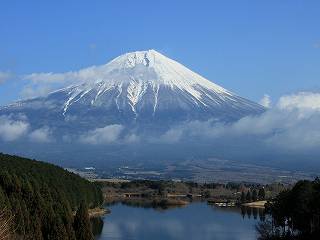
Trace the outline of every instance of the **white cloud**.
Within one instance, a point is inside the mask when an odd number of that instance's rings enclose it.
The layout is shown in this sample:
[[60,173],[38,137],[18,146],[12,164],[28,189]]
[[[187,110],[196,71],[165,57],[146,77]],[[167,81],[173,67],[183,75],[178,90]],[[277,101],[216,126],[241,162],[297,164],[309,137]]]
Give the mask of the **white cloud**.
[[56,73],[58,74],[50,73],[35,73],[28,75],[23,76],[21,79],[26,80],[26,84],[22,90],[21,91],[20,95],[24,98],[34,97],[39,96],[43,96],[54,90],[65,86],[66,85],[71,85],[74,81],[72,72],[68,72],[70,73],[62,73],[64,74]]
[[271,106],[271,100],[269,95],[265,94],[261,100],[259,101],[259,105],[260,104],[265,107],[268,108],[272,107]]
[[42,127],[44,128],[40,128],[33,131],[29,134],[29,139],[34,142],[43,143],[47,143],[51,141],[52,141],[51,134],[51,130],[47,127]]
[[[169,143],[175,143],[180,141],[183,136],[184,130],[184,126],[181,128],[179,128],[179,127],[168,130],[168,131],[158,138],[152,141],[158,142]],[[188,124],[193,124],[191,123],[190,123]]]
[[50,88],[52,87],[44,85],[36,86],[28,85],[23,88],[20,93],[21,97],[26,98],[30,98],[40,96],[44,96],[52,91],[55,88]]
[[92,130],[80,136],[80,141],[84,143],[95,144],[106,144],[113,143],[117,142],[120,138],[120,134],[121,134],[124,128],[122,125],[119,125],[115,124],[113,125],[109,125],[103,128],[98,128],[94,130]]
[[318,151],[320,155],[320,94],[303,92],[296,94],[281,97],[279,101],[274,108],[269,109],[264,113],[258,116],[251,116],[245,117],[236,122],[228,124],[215,123],[214,121],[199,122],[199,121],[190,122],[171,129],[161,136],[158,141],[163,141],[168,143],[189,140],[201,142],[205,141],[210,143],[214,146],[215,143],[222,143],[226,146],[235,139],[241,139],[240,144],[250,150],[252,144],[261,143],[260,148],[285,152],[289,151],[299,151],[304,154],[309,150]]
[[140,137],[137,135],[133,133],[131,134],[129,134],[124,137],[123,142],[126,143],[138,143],[140,141]]
[[13,141],[18,139],[23,136],[27,133],[29,128],[29,124],[26,121],[22,120],[13,120],[11,117],[7,116],[0,116],[0,139],[2,139],[4,141]]
[[320,110],[320,93],[300,92],[301,93],[289,95],[281,97],[277,105],[280,109],[284,109],[291,110],[295,109],[304,110]]
[[86,82],[94,82],[102,78],[104,74],[103,66],[93,66],[77,71],[73,71],[62,73],[34,73],[20,77],[27,82],[25,86],[20,93],[22,97],[29,97],[42,96],[47,94],[57,89],[76,84],[80,84]]

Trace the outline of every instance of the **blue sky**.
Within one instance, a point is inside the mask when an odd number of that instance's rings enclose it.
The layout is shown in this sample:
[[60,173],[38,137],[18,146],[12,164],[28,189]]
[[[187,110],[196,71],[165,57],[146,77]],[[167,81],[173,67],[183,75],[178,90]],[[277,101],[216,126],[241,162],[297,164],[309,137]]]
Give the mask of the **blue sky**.
[[263,1],[157,1],[61,1],[27,1],[1,0],[0,21],[0,71],[4,77],[0,81],[0,104],[5,104],[17,98],[26,83],[20,76],[37,72],[63,72],[106,63],[113,58],[123,53],[136,50],[155,49],[178,61],[212,81],[247,98],[257,101],[265,94],[269,94],[274,100],[283,95],[303,90],[316,91],[320,90],[320,22],[320,1],[277,0]]

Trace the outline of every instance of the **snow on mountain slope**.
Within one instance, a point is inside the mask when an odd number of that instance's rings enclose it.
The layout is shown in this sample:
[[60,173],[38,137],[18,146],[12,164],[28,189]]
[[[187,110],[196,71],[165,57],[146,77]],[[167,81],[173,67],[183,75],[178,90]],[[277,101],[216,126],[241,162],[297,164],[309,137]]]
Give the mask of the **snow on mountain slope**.
[[115,59],[108,64],[100,67],[98,70],[100,73],[99,78],[95,80],[97,84],[90,86],[92,82],[73,89],[69,99],[65,104],[64,113],[65,114],[69,106],[76,102],[90,92],[98,89],[97,93],[92,102],[92,104],[102,95],[107,92],[114,90],[119,91],[114,101],[117,103],[120,96],[125,93],[132,111],[138,115],[136,107],[143,98],[149,89],[153,96],[153,112],[155,113],[158,103],[159,91],[160,87],[164,87],[172,91],[180,91],[185,92],[192,101],[197,105],[207,106],[202,100],[202,95],[206,95],[210,98],[209,94],[196,88],[197,86],[202,87],[208,91],[213,91],[216,95],[220,94],[226,97],[233,95],[221,87],[212,83],[178,63],[153,50],[125,54]]
[[22,101],[0,108],[0,114],[17,113],[23,113],[37,125],[52,125],[67,129],[72,128],[86,128],[101,127],[110,124],[125,124],[134,125],[138,123],[151,125],[155,124],[168,125],[183,121],[216,119],[223,121],[232,121],[251,114],[258,114],[264,111],[263,107],[253,102],[238,96],[223,88],[211,82],[177,62],[153,50],[128,53],[120,56],[105,65],[84,69],[80,72],[88,72],[86,82],[52,92],[46,96]]

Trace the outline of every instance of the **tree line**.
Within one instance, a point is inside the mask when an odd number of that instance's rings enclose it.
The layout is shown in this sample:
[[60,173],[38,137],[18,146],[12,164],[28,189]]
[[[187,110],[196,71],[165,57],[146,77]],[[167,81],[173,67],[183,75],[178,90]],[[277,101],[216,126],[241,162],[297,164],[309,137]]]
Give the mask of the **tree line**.
[[15,156],[6,155],[0,153],[0,210],[1,214],[9,219],[12,218],[12,229],[13,234],[10,239],[43,240],[50,239],[55,240],[89,240],[93,239],[91,231],[89,227],[87,207],[92,208],[99,206],[103,203],[103,198],[101,190],[99,186],[61,168],[50,164],[27,159]]
[[241,195],[240,202],[243,203],[252,202],[260,200],[264,200],[266,199],[266,195],[264,187],[262,187],[258,189],[249,189],[246,193],[243,191],[242,190]]
[[302,180],[296,183],[293,188],[282,192],[267,205],[267,211],[271,216],[258,226],[258,231],[260,234],[259,240],[279,239],[298,240],[305,240],[320,239],[320,179],[318,178],[313,181]]

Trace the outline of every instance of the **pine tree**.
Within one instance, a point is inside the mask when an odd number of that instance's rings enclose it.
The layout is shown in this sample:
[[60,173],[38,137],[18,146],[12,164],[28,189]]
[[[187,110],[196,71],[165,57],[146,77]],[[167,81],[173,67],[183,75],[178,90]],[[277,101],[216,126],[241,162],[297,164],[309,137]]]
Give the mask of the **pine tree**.
[[30,231],[30,215],[25,202],[24,200],[21,200],[21,206],[22,216],[24,220],[24,228],[25,234],[29,233]]
[[257,194],[258,196],[256,189],[254,189],[252,193],[252,201],[257,201]]
[[241,200],[240,198],[241,203],[244,203],[246,201],[246,197],[244,192],[242,190],[241,196]]
[[38,240],[42,240],[44,239],[43,234],[41,230],[41,222],[38,216],[37,215],[33,217],[32,216],[31,226],[31,230],[32,228],[30,235],[31,235],[29,239]]
[[0,209],[4,209],[6,206],[6,196],[2,189],[1,184],[0,187]]
[[74,221],[74,229],[76,237],[77,240],[93,240],[94,238],[91,230],[91,226],[89,216],[87,207],[85,203],[83,202],[82,202],[79,207],[75,216]]
[[259,191],[258,196],[259,200],[265,200],[265,189],[264,188],[260,188]]
[[252,200],[252,198],[250,190],[249,189],[246,195],[246,200],[247,202],[251,202]]
[[56,216],[52,219],[52,223],[50,228],[50,232],[48,234],[48,239],[53,240],[68,240],[69,238],[64,225],[60,218]]

